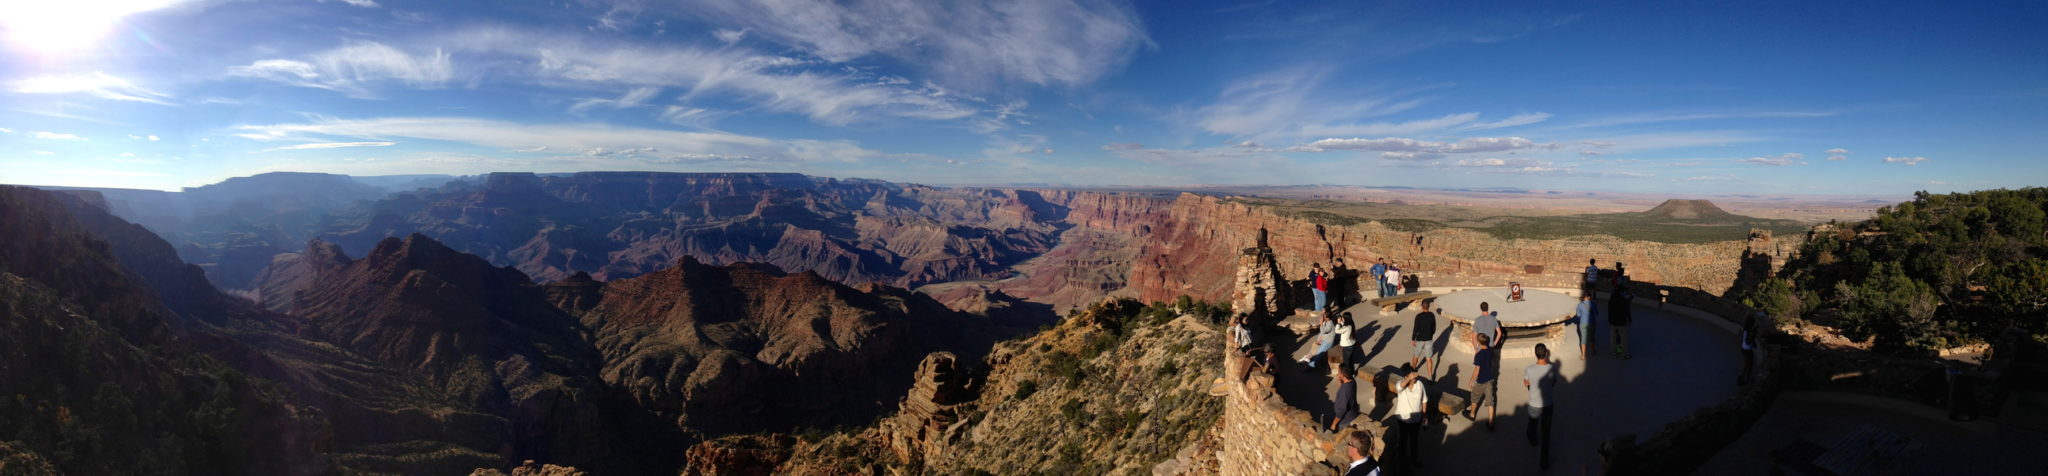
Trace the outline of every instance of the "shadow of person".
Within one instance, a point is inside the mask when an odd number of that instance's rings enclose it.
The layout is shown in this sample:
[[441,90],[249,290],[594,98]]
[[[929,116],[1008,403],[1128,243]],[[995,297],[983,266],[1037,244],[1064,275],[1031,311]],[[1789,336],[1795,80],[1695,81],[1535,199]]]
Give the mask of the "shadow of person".
[[1313,330],[1305,335],[1298,335],[1287,329],[1276,327],[1272,343],[1277,359],[1286,359],[1276,363],[1274,374],[1274,390],[1287,406],[1307,411],[1316,422],[1326,423],[1331,415],[1334,390],[1333,379],[1326,361],[1320,363],[1311,371],[1296,359],[1301,353],[1311,351],[1317,343]]
[[1430,357],[1433,361],[1436,359],[1442,359],[1448,349],[1453,331],[1454,326],[1450,325],[1449,320],[1439,317],[1442,322],[1441,327],[1444,327],[1435,338],[1433,348],[1433,353]]
[[1394,325],[1386,330],[1374,344],[1372,349],[1365,357],[1365,361],[1370,361],[1386,348],[1385,347],[1399,334],[1399,331],[1405,326],[1399,325]]

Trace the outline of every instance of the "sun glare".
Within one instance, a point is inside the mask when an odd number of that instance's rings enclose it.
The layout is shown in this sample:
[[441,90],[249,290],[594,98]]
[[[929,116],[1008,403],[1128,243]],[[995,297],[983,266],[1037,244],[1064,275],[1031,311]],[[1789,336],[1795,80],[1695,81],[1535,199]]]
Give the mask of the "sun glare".
[[0,7],[0,34],[10,47],[46,54],[59,54],[73,52],[94,45],[127,15],[158,9],[178,3],[184,0],[73,0],[69,1],[31,1]]

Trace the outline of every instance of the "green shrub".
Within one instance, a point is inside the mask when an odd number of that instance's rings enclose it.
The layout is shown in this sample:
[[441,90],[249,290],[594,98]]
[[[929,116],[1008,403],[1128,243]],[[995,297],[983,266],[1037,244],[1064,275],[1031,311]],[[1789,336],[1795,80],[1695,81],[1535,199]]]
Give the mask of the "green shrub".
[[1012,396],[1013,400],[1022,400],[1029,397],[1037,391],[1038,385],[1035,380],[1025,380],[1019,384]]

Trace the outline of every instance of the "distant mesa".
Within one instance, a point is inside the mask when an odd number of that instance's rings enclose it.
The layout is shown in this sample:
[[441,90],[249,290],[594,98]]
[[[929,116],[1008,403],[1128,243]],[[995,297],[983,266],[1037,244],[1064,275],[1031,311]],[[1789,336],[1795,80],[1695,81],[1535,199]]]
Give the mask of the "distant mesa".
[[1644,213],[1647,217],[1681,220],[1711,220],[1740,219],[1745,218],[1727,212],[1707,200],[1696,200],[1670,199]]

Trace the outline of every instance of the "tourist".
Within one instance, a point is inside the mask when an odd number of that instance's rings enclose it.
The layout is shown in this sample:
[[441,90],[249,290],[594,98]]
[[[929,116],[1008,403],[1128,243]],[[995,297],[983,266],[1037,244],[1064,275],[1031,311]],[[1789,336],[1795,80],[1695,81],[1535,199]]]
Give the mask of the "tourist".
[[1534,350],[1537,360],[1536,364],[1524,369],[1524,383],[1529,395],[1528,402],[1531,420],[1525,434],[1532,446],[1540,446],[1539,468],[1547,470],[1550,466],[1549,457],[1550,437],[1554,411],[1552,390],[1557,379],[1557,370],[1550,360],[1550,352],[1546,345],[1539,343]]
[[1335,375],[1338,385],[1333,401],[1333,414],[1329,429],[1334,432],[1347,425],[1360,414],[1357,398],[1357,387],[1353,367],[1344,364],[1336,357],[1332,355],[1329,359],[1331,366],[1336,369]]
[[1628,349],[1628,327],[1632,321],[1632,309],[1630,304],[1634,298],[1634,293],[1628,289],[1625,277],[1618,279],[1617,285],[1610,297],[1610,303],[1607,309],[1608,320],[1613,332],[1612,354],[1624,361],[1632,357]]
[[1754,350],[1756,346],[1756,339],[1758,318],[1765,315],[1760,311],[1751,315],[1747,318],[1741,331],[1740,342],[1741,353],[1743,360],[1742,371],[1737,380],[1737,385],[1745,385],[1749,382],[1752,375],[1754,364]]
[[[1503,344],[1502,329],[1498,317],[1498,313],[1489,310],[1489,303],[1483,301],[1480,305],[1480,314],[1473,324],[1473,337],[1476,344],[1481,344],[1485,347],[1497,348]],[[1482,345],[1474,345],[1478,347]]]
[[1307,367],[1303,371],[1313,371],[1323,355],[1329,351],[1336,341],[1335,337],[1337,329],[1335,318],[1325,313],[1320,320],[1317,337],[1317,343],[1312,353],[1302,356],[1299,361]]
[[1586,269],[1583,283],[1582,284],[1582,294],[1590,295],[1596,292],[1599,272],[1596,259],[1589,259],[1589,264]]
[[1414,293],[1420,291],[1421,283],[1418,275],[1414,273],[1403,273],[1404,287],[1406,293]]
[[1403,365],[1404,378],[1396,385],[1396,394],[1394,410],[1398,418],[1400,451],[1409,467],[1421,467],[1421,461],[1419,453],[1420,432],[1425,420],[1424,414],[1425,388],[1420,380],[1418,368],[1411,365]]
[[1236,349],[1241,352],[1249,352],[1255,344],[1248,321],[1248,316],[1244,314],[1239,314],[1233,317],[1233,323],[1230,329],[1231,335]]
[[1376,264],[1368,270],[1376,281],[1376,293],[1381,297],[1386,297],[1390,296],[1388,289],[1386,275],[1388,268],[1384,258],[1380,258]]
[[1397,266],[1390,264],[1384,277],[1386,284],[1383,285],[1387,288],[1384,295],[1391,296],[1399,294],[1399,290],[1401,271]]
[[1497,401],[1497,384],[1498,362],[1497,349],[1482,340],[1475,351],[1471,384],[1472,388],[1470,401],[1466,415],[1468,419],[1478,422],[1477,416],[1481,407],[1486,407],[1486,424],[1489,431],[1493,430]]
[[1435,345],[1437,322],[1437,315],[1433,310],[1434,299],[1426,299],[1422,301],[1420,312],[1416,314],[1411,325],[1411,335],[1413,351],[1409,365],[1420,370],[1422,364],[1426,363],[1430,364],[1429,376],[1436,376],[1436,364],[1438,360],[1434,356],[1436,352]]
[[1312,291],[1314,298],[1314,308],[1317,312],[1321,312],[1327,314],[1327,306],[1328,282],[1327,275],[1319,263],[1314,263],[1313,268],[1309,276]]
[[1364,365],[1362,352],[1355,337],[1355,328],[1352,313],[1345,311],[1340,313],[1336,330],[1338,351],[1341,355],[1343,363],[1348,366],[1360,366]]
[[1356,296],[1356,278],[1354,270],[1349,269],[1344,259],[1340,257],[1333,259],[1330,276],[1330,291],[1334,297],[1331,299],[1333,306],[1340,309],[1346,307]]
[[1594,335],[1593,331],[1595,323],[1594,319],[1595,307],[1592,293],[1582,294],[1576,312],[1576,320],[1579,333],[1581,356],[1582,361],[1587,360],[1589,351]]
[[1373,436],[1369,430],[1353,430],[1345,437],[1348,455],[1351,460],[1345,471],[1344,476],[1380,476],[1379,464],[1372,457]]

